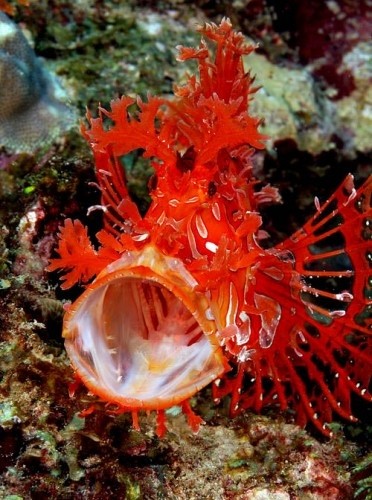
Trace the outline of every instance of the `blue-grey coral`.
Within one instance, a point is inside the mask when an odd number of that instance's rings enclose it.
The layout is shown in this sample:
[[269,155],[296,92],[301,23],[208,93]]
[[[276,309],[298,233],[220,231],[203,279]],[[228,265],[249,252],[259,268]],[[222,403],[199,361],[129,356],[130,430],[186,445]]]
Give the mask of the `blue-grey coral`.
[[10,152],[31,152],[53,141],[74,123],[74,113],[65,101],[66,96],[56,78],[46,70],[41,59],[37,57],[21,30],[4,14],[0,12],[0,146],[5,146]]

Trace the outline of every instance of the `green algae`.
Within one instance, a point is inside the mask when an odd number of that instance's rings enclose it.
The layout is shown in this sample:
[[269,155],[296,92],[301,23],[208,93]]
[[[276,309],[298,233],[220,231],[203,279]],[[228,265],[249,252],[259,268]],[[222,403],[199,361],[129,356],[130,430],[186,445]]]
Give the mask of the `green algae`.
[[141,494],[141,488],[139,484],[135,481],[128,475],[123,474],[119,474],[118,479],[121,483],[125,485],[126,489],[126,498],[129,500],[139,500],[143,498]]
[[4,428],[11,427],[13,426],[16,421],[20,421],[18,415],[19,411],[15,405],[10,401],[3,401],[5,402],[0,402],[0,426]]
[[356,483],[356,488],[354,493],[354,497],[356,500],[360,500],[364,499],[368,500],[372,498],[372,453],[368,453],[352,470],[352,475]]
[[[53,52],[58,57],[53,64],[54,69],[74,90],[74,102],[80,112],[84,112],[86,106],[95,105],[99,102],[106,106],[114,97],[122,94],[137,95],[144,97],[149,93],[162,95],[171,93],[173,83],[178,77],[179,69],[176,64],[175,57],[177,53],[175,46],[181,44],[191,45],[197,37],[194,32],[183,28],[164,17],[153,14],[141,22],[132,10],[124,7],[108,12],[104,19],[89,18],[89,12],[82,23],[72,21],[64,26],[51,23],[47,25],[47,33],[36,45],[41,54]],[[105,57],[97,57],[97,53],[104,53]],[[157,26],[154,31],[151,26]]]

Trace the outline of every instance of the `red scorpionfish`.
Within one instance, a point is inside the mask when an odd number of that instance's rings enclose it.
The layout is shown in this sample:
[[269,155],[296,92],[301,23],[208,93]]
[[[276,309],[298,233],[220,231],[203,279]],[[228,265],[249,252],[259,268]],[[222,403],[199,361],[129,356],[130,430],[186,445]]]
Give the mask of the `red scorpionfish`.
[[[137,429],[139,410],[156,410],[158,436],[166,431],[165,411],[176,404],[182,408],[193,431],[197,431],[202,420],[192,410],[188,399],[210,383],[215,401],[229,395],[231,416],[249,407],[258,412],[268,404],[293,411],[300,426],[312,422],[322,433],[327,434],[334,413],[353,422],[351,409],[352,392],[371,401],[368,389],[371,373],[371,262],[371,210],[372,178],[356,191],[351,174],[323,206],[316,202],[317,213],[304,227],[279,245],[269,249],[262,248],[260,204],[278,196],[276,190],[267,185],[260,190],[252,174],[251,152],[263,148],[264,137],[258,132],[259,120],[249,115],[248,106],[252,93],[252,79],[244,70],[242,57],[253,50],[225,18],[219,25],[208,24],[198,30],[205,36],[198,48],[179,47],[179,60],[197,60],[199,77],[189,76],[186,84],[176,88],[174,101],[150,96],[146,102],[126,96],[112,101],[110,111],[100,108],[98,119],[88,115],[89,127],[82,130],[93,150],[104,215],[104,228],[97,233],[98,248],[92,247],[85,227],[78,221],[66,220],[59,234],[58,258],[52,260],[48,270],[65,269],[63,289],[80,282],[88,286],[65,315],[63,333],[67,351],[78,377],[99,399],[114,404],[119,410],[132,412],[134,425]],[[129,196],[122,160],[127,153],[141,149],[155,171],[150,186],[151,203],[144,217]]]

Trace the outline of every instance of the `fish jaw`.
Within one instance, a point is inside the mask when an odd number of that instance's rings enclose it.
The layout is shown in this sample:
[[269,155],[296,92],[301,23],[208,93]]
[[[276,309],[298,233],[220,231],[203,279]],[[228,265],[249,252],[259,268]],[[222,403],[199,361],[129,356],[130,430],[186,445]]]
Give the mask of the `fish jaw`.
[[205,296],[196,291],[197,282],[184,266],[181,260],[163,255],[154,246],[150,245],[140,252],[127,252],[118,260],[107,266],[71,307],[65,317],[63,333],[68,354],[77,373],[90,391],[106,401],[128,410],[160,410],[182,403],[225,372],[229,367],[217,340],[215,322],[205,317],[209,306]]

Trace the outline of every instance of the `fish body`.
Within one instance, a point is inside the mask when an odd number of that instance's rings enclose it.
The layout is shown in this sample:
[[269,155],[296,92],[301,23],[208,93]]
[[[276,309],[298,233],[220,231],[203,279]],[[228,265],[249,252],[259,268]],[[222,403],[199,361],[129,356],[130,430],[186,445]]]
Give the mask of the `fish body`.
[[[265,137],[258,131],[260,120],[249,115],[249,101],[254,92],[251,76],[244,71],[242,57],[253,50],[225,18],[219,25],[209,24],[199,29],[204,37],[198,49],[180,47],[180,60],[196,59],[200,77],[190,76],[185,86],[176,88],[174,101],[151,97],[145,102],[126,97],[112,101],[110,111],[100,108],[97,119],[88,114],[89,125],[82,132],[91,145],[95,158],[97,179],[102,195],[101,208],[104,212],[104,227],[97,235],[99,249],[93,247],[81,222],[67,219],[59,234],[58,258],[52,259],[49,270],[64,269],[64,289],[78,282],[89,285],[65,315],[63,334],[69,356],[77,373],[93,394],[133,414],[136,425],[139,410],[157,410],[159,436],[165,432],[164,410],[180,404],[195,432],[201,420],[193,413],[187,400],[211,382],[215,401],[229,395],[231,416],[249,407],[257,411],[268,405],[294,410],[299,425],[311,422],[326,435],[334,413],[352,421],[351,396],[353,392],[368,400],[371,371],[371,177],[356,191],[351,174],[324,205],[317,204],[316,215],[294,235],[271,249],[262,248],[260,204],[280,199],[277,190],[269,186],[260,187],[253,176],[251,158],[254,149],[262,149]],[[121,158],[139,148],[155,170],[150,185],[151,205],[143,217],[129,195]]]

